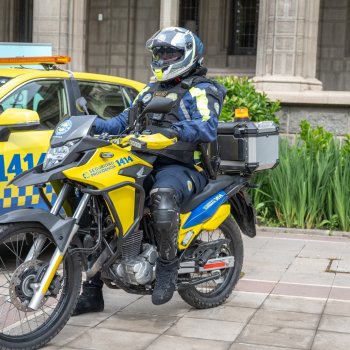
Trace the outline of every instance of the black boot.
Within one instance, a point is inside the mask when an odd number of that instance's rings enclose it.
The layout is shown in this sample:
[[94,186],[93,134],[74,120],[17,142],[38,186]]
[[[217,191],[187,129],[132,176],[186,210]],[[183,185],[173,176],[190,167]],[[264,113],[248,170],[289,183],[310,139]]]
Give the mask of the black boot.
[[92,285],[88,283],[83,283],[83,289],[82,294],[79,296],[78,301],[72,315],[73,316],[81,315],[81,314],[93,312],[102,312],[104,309],[104,301],[103,297],[102,288]]
[[155,287],[152,296],[152,303],[156,305],[160,305],[170,301],[173,295],[176,288],[177,277],[178,269],[178,259],[176,258],[170,261],[162,259],[163,258],[158,258],[156,266],[156,278]]

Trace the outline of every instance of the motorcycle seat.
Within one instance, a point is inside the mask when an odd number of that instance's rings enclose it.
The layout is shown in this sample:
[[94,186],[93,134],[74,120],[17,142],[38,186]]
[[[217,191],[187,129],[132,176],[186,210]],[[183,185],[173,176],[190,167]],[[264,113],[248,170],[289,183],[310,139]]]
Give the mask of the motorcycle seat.
[[191,211],[203,202],[210,197],[214,195],[221,190],[225,189],[225,188],[234,183],[235,179],[233,177],[226,175],[221,175],[223,176],[218,176],[216,180],[209,180],[209,182],[205,187],[202,192],[201,192],[197,195],[190,201],[184,205],[180,209],[182,214]]

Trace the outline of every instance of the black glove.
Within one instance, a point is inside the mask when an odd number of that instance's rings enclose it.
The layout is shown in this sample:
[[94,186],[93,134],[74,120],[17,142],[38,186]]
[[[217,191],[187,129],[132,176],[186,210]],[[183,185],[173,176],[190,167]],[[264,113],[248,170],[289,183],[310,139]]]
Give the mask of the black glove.
[[179,139],[179,134],[176,129],[172,128],[161,128],[161,130],[159,132],[165,136],[169,138],[175,138]]

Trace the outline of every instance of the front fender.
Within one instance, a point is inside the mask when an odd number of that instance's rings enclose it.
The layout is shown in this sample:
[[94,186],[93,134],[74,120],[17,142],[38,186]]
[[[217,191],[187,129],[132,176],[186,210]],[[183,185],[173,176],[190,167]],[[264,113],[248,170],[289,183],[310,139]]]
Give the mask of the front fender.
[[252,238],[256,236],[256,217],[255,210],[252,205],[250,199],[248,195],[245,191],[241,191],[229,198],[229,200],[231,207],[231,213],[235,219],[241,230],[244,234]]
[[0,216],[0,224],[6,224],[22,222],[35,222],[39,223],[47,229],[51,233],[58,248],[63,251],[68,239],[70,231],[71,232],[76,221],[74,218],[62,219],[42,209],[38,208],[39,209],[21,209],[10,212]]

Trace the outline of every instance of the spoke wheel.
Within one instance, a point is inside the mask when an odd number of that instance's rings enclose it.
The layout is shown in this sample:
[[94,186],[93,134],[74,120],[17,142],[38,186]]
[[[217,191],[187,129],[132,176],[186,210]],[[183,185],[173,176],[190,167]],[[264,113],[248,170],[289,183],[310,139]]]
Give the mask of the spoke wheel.
[[[49,232],[39,225],[35,223],[0,225],[0,349],[36,349],[44,345],[60,331],[68,320],[75,304],[80,288],[81,269],[77,256],[66,256],[57,271],[49,288],[38,309],[34,311],[28,307],[34,292],[45,272],[56,246]],[[36,251],[33,260],[25,261],[32,244],[39,236],[45,237],[45,241],[41,248]]]
[[239,279],[243,262],[243,244],[241,234],[238,226],[230,216],[217,230],[211,231],[202,231],[197,238],[197,243],[206,243],[221,239],[228,239],[229,243],[223,245],[217,257],[233,256],[235,260],[234,266],[226,269],[197,273],[192,273],[187,276],[192,280],[213,276],[213,272],[219,276],[215,279],[178,291],[183,300],[192,306],[201,309],[215,307],[225,302],[232,292]]

